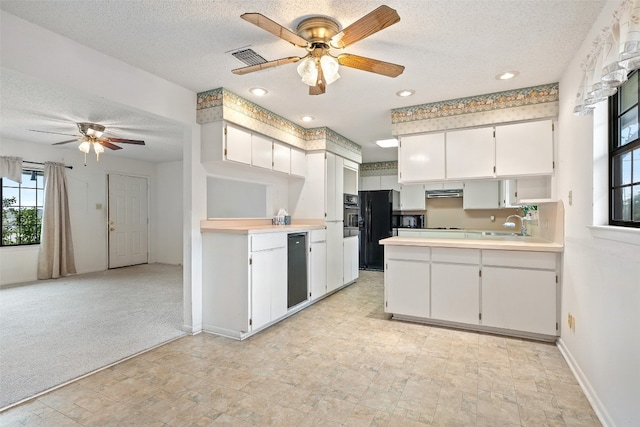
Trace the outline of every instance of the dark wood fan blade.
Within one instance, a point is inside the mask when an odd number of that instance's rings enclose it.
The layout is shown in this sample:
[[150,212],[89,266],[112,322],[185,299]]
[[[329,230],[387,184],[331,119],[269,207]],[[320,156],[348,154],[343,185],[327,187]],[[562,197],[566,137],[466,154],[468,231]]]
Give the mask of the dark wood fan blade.
[[76,139],[71,139],[73,140],[68,140],[56,143],[51,144],[53,145],[60,145],[72,142],[75,142],[79,140]]
[[301,37],[272,20],[259,13],[243,13],[241,18],[282,39],[298,47],[307,47],[308,41]]
[[323,73],[322,67],[318,64],[317,68],[318,70],[318,74],[315,86],[310,86],[309,89],[309,95],[317,95],[324,94],[326,91],[326,85]]
[[70,136],[80,136],[78,135],[63,133],[47,131],[43,131],[39,130],[29,129],[29,131],[35,132],[52,134]]
[[[124,143],[140,145],[145,145],[145,142],[141,140],[122,139],[120,138],[109,137],[107,138],[109,142]],[[120,148],[122,147],[118,147],[118,149]]]
[[[100,143],[103,146],[112,150],[119,150],[123,148],[111,143],[107,140],[101,140]],[[112,140],[114,139],[109,139]]]
[[343,48],[367,37],[383,29],[400,21],[400,18],[396,11],[385,5],[383,5],[358,20],[333,37],[329,43],[336,48]]
[[396,77],[404,71],[404,66],[399,65],[378,60],[350,54],[340,54],[337,59],[340,64],[348,67],[375,73],[391,77]]
[[275,67],[281,65],[297,62],[302,58],[298,57],[287,57],[255,65],[233,69],[232,73],[239,75],[242,75],[257,71]]

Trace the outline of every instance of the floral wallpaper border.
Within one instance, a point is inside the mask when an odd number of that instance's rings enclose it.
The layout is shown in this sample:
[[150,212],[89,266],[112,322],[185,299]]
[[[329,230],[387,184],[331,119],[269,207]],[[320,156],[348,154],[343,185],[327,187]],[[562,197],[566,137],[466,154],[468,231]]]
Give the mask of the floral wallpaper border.
[[552,83],[543,85],[475,96],[394,109],[391,112],[392,124],[433,119],[437,118],[517,107],[536,104],[555,102],[559,102],[559,83]]
[[384,162],[380,162],[362,163],[359,168],[360,176],[372,176],[393,175],[397,175],[398,171],[398,161],[386,161]]
[[[278,130],[306,142],[321,140],[326,140],[326,148],[332,144],[361,156],[362,150],[361,146],[357,144],[327,127],[320,127],[307,129],[292,122],[274,113],[223,88],[217,88],[197,94],[197,103],[196,112],[203,112],[203,110],[219,108],[220,107],[229,108],[249,118],[273,127]],[[318,148],[316,143],[313,148]]]

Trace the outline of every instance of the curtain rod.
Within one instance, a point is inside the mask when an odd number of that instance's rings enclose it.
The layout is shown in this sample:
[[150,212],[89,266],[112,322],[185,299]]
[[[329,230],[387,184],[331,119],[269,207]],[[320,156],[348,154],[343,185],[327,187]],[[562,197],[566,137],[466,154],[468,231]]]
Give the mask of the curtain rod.
[[[44,165],[44,163],[40,162],[29,161],[23,160],[23,163],[28,163],[33,164]],[[72,169],[73,169],[73,166],[69,166],[65,165],[65,168]]]

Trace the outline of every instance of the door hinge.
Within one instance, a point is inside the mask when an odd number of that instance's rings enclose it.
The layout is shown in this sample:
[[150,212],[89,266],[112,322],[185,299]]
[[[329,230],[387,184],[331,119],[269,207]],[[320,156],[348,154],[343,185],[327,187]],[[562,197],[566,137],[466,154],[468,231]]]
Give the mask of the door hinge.
[[400,149],[402,143],[401,142],[401,138],[398,142],[399,145],[398,145]]
[[482,277],[482,270],[479,270],[479,277]]
[[326,219],[327,216],[327,213],[325,211],[324,215]]
[[493,172],[495,175],[496,171],[496,166],[493,166]]
[[388,301],[385,302],[385,307],[388,307]]
[[555,129],[555,125],[552,121],[552,131],[556,130]]
[[274,162],[272,160],[272,167],[274,167]]
[[402,176],[402,172],[399,173],[399,177],[401,180]]
[[312,248],[310,246],[309,248],[309,252],[312,252]]
[[309,297],[311,298],[312,297],[312,293],[310,291],[309,293]]
[[250,256],[249,261],[249,265],[252,265],[252,259]]
[[556,325],[556,330],[558,330],[559,326],[557,321],[555,325]]
[[324,156],[324,158],[327,159],[327,155],[325,151]]
[[555,161],[553,161],[552,164],[552,168],[555,169]]
[[252,320],[250,317],[249,322],[249,326],[252,326]]
[[224,152],[224,156],[227,156],[227,150],[225,147]]
[[388,270],[388,263],[385,264],[385,269]]
[[557,275],[556,274],[555,279],[556,283],[559,283],[559,276]]
[[493,138],[497,137],[496,136],[496,132],[494,128],[493,133]]
[[224,129],[224,134],[226,137],[227,133],[227,126],[225,126]]
[[482,313],[479,313],[479,320],[482,320]]
[[517,190],[514,194],[514,195],[517,199],[518,195]]

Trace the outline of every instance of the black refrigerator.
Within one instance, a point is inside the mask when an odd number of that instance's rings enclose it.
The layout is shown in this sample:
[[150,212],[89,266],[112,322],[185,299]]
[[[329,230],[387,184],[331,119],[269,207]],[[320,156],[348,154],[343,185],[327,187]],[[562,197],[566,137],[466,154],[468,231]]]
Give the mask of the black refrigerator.
[[359,268],[366,270],[383,270],[384,262],[384,250],[383,246],[379,244],[379,240],[395,235],[392,226],[392,212],[399,209],[399,192],[394,190],[380,190],[378,191],[359,191],[360,216],[359,221]]

